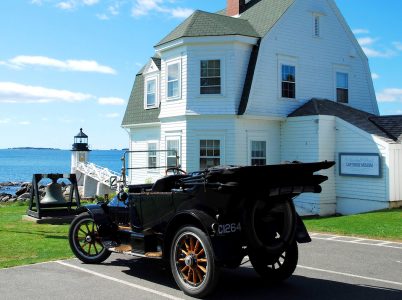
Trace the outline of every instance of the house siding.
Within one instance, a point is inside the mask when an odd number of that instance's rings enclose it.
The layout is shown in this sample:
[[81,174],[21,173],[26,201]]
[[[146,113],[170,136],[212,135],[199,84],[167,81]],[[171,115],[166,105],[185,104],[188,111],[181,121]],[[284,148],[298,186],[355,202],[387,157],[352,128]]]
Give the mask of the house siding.
[[[291,161],[314,162],[319,161],[319,134],[318,119],[316,116],[289,118],[281,124],[281,161]],[[320,213],[320,198],[319,194],[306,193],[297,197],[294,201],[296,208],[301,215],[314,215]]]
[[[338,163],[336,167],[337,206],[337,212],[343,214],[349,214],[362,212],[375,209],[381,209],[388,208],[388,182],[389,166],[387,162],[388,153],[387,146],[381,144],[371,135],[340,119],[336,119],[336,160]],[[382,167],[382,178],[339,176],[339,163],[338,159],[339,153],[376,153],[380,154]]]
[[[358,109],[371,113],[378,114],[378,109],[373,91],[372,83],[367,60],[353,37],[346,31],[350,29],[342,23],[329,1],[322,0],[318,1],[296,1],[266,36],[262,40],[258,59],[246,114],[277,116],[285,116],[312,98],[335,99],[335,72],[345,70],[349,75],[349,105]],[[296,99],[284,99],[280,97],[280,89],[279,66],[281,62],[296,65]],[[318,11],[324,14],[321,18],[321,38],[313,37],[313,11]],[[316,8],[318,3],[321,8]]]
[[[159,126],[155,126],[151,127],[148,127],[132,129],[130,131],[130,144],[129,151],[147,151],[149,142],[158,142],[158,149],[163,149],[160,144],[161,135]],[[141,169],[137,170],[129,170],[128,174],[129,176],[129,184],[142,184],[146,182],[153,182],[157,179],[161,177],[161,170],[154,170]],[[146,168],[148,163],[148,153],[130,153],[126,159],[128,159],[127,166],[134,168]],[[160,160],[161,155],[158,155]]]
[[[249,60],[252,48],[252,45],[237,43],[214,44],[210,44],[191,46],[188,47],[188,93],[186,114],[191,115],[220,115],[225,114],[236,115],[240,100]],[[215,59],[221,59],[221,76],[222,82],[221,89],[221,95],[200,95],[200,60],[213,60]]]

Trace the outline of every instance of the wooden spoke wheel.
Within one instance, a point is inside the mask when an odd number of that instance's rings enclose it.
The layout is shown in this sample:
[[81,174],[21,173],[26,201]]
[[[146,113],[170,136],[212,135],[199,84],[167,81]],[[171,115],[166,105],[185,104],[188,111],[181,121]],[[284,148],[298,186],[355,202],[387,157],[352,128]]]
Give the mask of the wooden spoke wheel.
[[295,240],[287,249],[278,255],[274,256],[270,256],[265,253],[260,252],[258,253],[250,253],[249,256],[251,263],[256,271],[262,278],[266,280],[270,283],[274,283],[282,281],[288,278],[292,275],[296,268],[298,260],[298,250],[297,243]]
[[196,297],[205,297],[213,291],[216,286],[218,280],[219,270],[215,263],[214,256],[210,240],[203,231],[195,227],[189,226],[180,229],[173,240],[171,251],[171,264],[172,272],[176,282],[183,291],[187,294]]
[[76,257],[85,263],[98,263],[102,262],[109,257],[111,253],[103,245],[98,234],[98,228],[91,216],[87,213],[83,213],[76,217],[71,224],[69,234],[69,240],[70,246],[72,250]]

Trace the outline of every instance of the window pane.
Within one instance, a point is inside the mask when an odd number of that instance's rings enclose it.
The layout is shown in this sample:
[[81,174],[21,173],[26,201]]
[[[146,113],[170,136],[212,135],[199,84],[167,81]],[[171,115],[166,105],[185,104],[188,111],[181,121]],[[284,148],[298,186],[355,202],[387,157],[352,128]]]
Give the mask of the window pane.
[[177,63],[175,64],[168,65],[168,81],[174,80],[178,80],[179,78],[179,64]]
[[251,165],[265,165],[266,163],[266,141],[252,141],[251,144]]
[[200,169],[204,169],[215,166],[220,165],[220,140],[200,140]]
[[200,85],[200,94],[221,94],[221,79],[220,60],[202,60],[200,63],[201,70]]
[[338,87],[337,92],[337,102],[344,103],[348,103],[348,90],[346,89],[339,89]]
[[178,95],[178,91],[179,91],[178,87],[179,83],[178,81],[173,81],[168,83],[168,97],[177,97]]
[[[173,167],[177,165],[177,160],[176,155],[179,155],[179,140],[168,140],[167,143],[167,150],[172,150],[172,151],[168,151],[167,156],[167,162],[166,162],[168,167]],[[176,151],[173,151],[174,149]]]
[[348,75],[347,73],[343,73],[337,72],[336,74],[337,84],[337,88],[341,88],[346,89],[348,88]]
[[157,164],[157,152],[152,150],[156,150],[157,146],[156,143],[149,143],[148,146],[148,167],[151,168],[156,168]]

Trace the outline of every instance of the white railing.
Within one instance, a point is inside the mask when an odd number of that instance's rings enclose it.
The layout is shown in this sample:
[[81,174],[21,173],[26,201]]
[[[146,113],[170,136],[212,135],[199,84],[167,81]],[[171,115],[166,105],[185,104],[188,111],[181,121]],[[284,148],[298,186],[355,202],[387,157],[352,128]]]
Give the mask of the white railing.
[[108,169],[104,167],[98,166],[92,163],[85,163],[79,162],[77,166],[77,171],[81,172],[82,173],[91,177],[99,182],[101,182],[109,186],[110,182],[110,178],[113,176],[117,177],[117,181],[120,181],[121,174],[118,173]]

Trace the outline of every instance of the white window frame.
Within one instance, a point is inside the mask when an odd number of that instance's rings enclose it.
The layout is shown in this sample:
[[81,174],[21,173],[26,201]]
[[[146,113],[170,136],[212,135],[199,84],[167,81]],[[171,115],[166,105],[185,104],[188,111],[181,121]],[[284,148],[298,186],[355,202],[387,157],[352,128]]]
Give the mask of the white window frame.
[[[299,94],[299,88],[300,84],[299,71],[298,60],[296,57],[278,54],[278,68],[277,72],[278,90],[278,99],[285,101],[297,101]],[[291,66],[295,67],[295,98],[292,98],[282,97],[282,66],[284,66],[285,65]]]
[[[209,98],[224,97],[226,93],[226,60],[225,56],[219,53],[215,54],[211,53],[210,55],[200,56],[197,60],[197,67],[196,72],[197,78],[196,76],[198,90],[197,93],[198,97],[203,98]],[[221,86],[221,90],[220,94],[201,94],[201,61],[207,61],[210,60],[220,60],[220,68]]]
[[[200,90],[199,91],[200,95],[222,95],[222,60],[219,58],[215,58],[217,59],[202,59],[199,61],[200,67],[199,77],[200,83],[199,81],[200,86]],[[201,82],[202,78],[218,78],[217,76],[213,77],[214,76],[202,76],[202,62],[205,61],[207,62],[212,61],[219,61],[219,72],[220,86],[219,84],[220,92],[218,93],[202,93],[201,90],[203,87],[201,86]],[[210,87],[219,87],[217,86],[207,86]]]
[[[176,59],[166,63],[166,89],[165,91],[167,100],[176,100],[181,99],[181,95],[182,75],[182,67],[181,60]],[[176,63],[178,66],[178,80],[177,78],[178,84],[178,94],[174,96],[169,97],[168,95],[169,89],[169,80],[168,82],[169,74],[169,66],[175,65]]]
[[[347,105],[350,103],[351,97],[352,88],[351,83],[351,76],[350,67],[346,65],[338,64],[334,64],[333,67],[333,98],[335,102]],[[344,73],[348,75],[348,102],[346,103],[338,102],[337,93],[337,73]]]
[[[219,165],[222,165],[222,152],[223,154],[222,140],[218,138],[210,137],[212,138],[200,138],[198,141],[199,148],[198,146],[199,152],[199,168],[201,171],[201,159],[215,158],[219,158]],[[219,156],[211,156],[209,155],[201,156],[201,141],[211,141],[216,142],[214,141],[219,141]],[[205,169],[204,167],[203,169]]]
[[[166,136],[165,142],[166,148],[166,150],[172,150],[168,148],[168,143],[171,141],[177,141],[178,145],[177,154],[179,156],[178,163],[178,167],[181,167],[181,136],[175,135],[171,135],[173,136]],[[169,152],[166,152],[165,166],[168,167],[169,167],[168,160],[169,157],[173,157],[170,155],[169,156]]]
[[[249,162],[251,166],[253,165],[252,163],[253,159],[264,159],[265,161],[265,166],[267,163],[267,141],[262,139],[252,138],[254,139],[250,139],[249,145],[250,153],[249,152],[250,157]],[[265,157],[253,157],[253,142],[260,142],[265,143]]]
[[[348,72],[336,71],[335,74],[335,90],[336,98],[335,98],[337,103],[348,104],[350,100],[350,79],[349,81],[350,76]],[[338,79],[338,74],[343,74],[347,76],[347,87],[346,89],[342,87],[338,87],[338,82],[337,77]],[[347,101],[345,102],[340,102],[338,99],[338,89],[348,90],[347,91]]]
[[152,151],[154,150],[150,150],[150,145],[155,145],[155,155],[153,155],[151,156],[151,152],[147,152],[147,167],[150,168],[150,164],[149,162],[151,157],[156,157],[155,158],[155,167],[152,167],[152,169],[148,169],[148,172],[158,172],[158,168],[157,170],[159,164],[158,151],[158,142],[156,141],[149,141],[147,144],[147,149],[148,151]]
[[[146,76],[144,80],[144,109],[151,109],[158,108],[159,106],[159,76],[155,75],[151,76]],[[155,80],[155,104],[153,105],[148,105],[148,82],[154,80]]]

